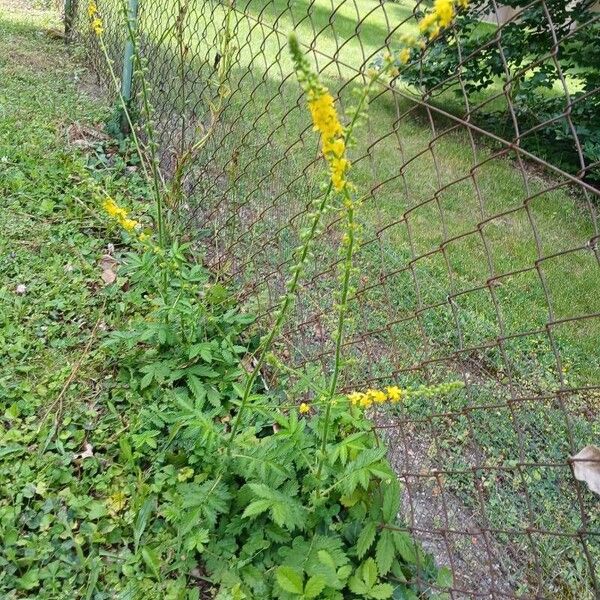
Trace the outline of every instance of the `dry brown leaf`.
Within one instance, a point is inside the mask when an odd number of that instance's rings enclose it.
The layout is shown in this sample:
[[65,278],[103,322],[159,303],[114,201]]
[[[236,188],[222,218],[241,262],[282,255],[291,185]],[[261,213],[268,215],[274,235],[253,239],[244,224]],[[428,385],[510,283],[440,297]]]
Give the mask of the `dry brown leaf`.
[[99,262],[99,265],[102,270],[101,276],[106,285],[113,283],[117,278],[116,272],[118,261],[113,257],[109,253],[102,256]]
[[98,127],[75,122],[68,127],[66,132],[69,143],[74,146],[84,149],[90,148],[95,146],[100,142],[108,140],[110,138]]
[[579,453],[572,457],[574,475],[577,480],[585,482],[590,490],[600,496],[600,449],[592,444],[583,448]]
[[93,447],[89,442],[86,442],[83,450],[80,454],[75,454],[75,458],[85,459],[86,458],[90,458],[94,457]]

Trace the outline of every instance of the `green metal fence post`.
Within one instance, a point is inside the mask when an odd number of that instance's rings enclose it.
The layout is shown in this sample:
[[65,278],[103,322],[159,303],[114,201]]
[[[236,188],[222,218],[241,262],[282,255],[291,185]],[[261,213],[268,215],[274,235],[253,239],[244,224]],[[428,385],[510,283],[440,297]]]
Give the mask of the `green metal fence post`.
[[[133,60],[134,45],[129,32],[135,32],[137,24],[138,8],[138,0],[128,0],[128,5],[127,18],[129,22],[129,26],[127,29],[127,38],[124,51],[122,76],[121,83],[121,94],[128,108],[131,100],[134,67]],[[128,122],[124,114],[121,121],[121,126],[124,133],[128,133]]]

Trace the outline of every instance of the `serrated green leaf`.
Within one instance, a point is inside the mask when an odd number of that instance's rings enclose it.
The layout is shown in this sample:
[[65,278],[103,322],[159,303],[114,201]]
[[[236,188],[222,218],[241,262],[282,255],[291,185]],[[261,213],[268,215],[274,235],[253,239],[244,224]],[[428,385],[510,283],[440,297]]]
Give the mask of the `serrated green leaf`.
[[346,580],[350,575],[352,571],[352,569],[351,565],[345,565],[341,567],[340,567],[337,572],[337,577],[342,581]]
[[148,387],[149,387],[152,382],[154,375],[153,371],[148,371],[142,378],[140,382],[140,389],[143,390]]
[[377,566],[373,558],[369,558],[362,564],[362,578],[366,586],[370,590],[376,582],[378,574]]
[[356,545],[357,555],[359,559],[362,559],[363,557],[372,545],[374,541],[376,533],[376,525],[373,521],[369,521],[363,528],[358,538]]
[[146,564],[152,573],[157,579],[160,578],[160,562],[158,557],[154,550],[148,547],[143,547],[141,550],[141,554],[145,564]]
[[187,385],[197,402],[202,403],[206,396],[206,389],[204,385],[201,381],[196,375],[192,374],[188,374],[186,378]]
[[321,576],[317,575],[312,577],[308,580],[304,589],[304,597],[307,599],[312,599],[318,597],[321,592],[325,586],[325,581]]
[[381,575],[384,575],[388,573],[390,569],[395,556],[395,549],[393,537],[393,532],[389,530],[383,530],[380,535],[376,549],[376,561]]
[[303,592],[303,577],[293,568],[285,566],[281,566],[277,568],[276,575],[277,582],[283,590],[291,593],[301,595]]
[[389,523],[394,521],[397,515],[400,503],[400,486],[397,479],[392,479],[389,483],[385,484],[385,488],[383,496],[383,517],[384,521]]
[[319,560],[322,564],[335,570],[336,566],[335,562],[330,554],[325,550],[319,550],[318,552],[318,556]]
[[367,594],[369,588],[365,584],[363,580],[356,575],[353,575],[348,582],[348,586],[351,591],[358,596],[363,597]]
[[221,406],[221,395],[217,389],[213,386],[209,386],[207,390],[207,398],[210,403],[213,407],[217,408]]
[[255,501],[254,501],[247,506],[242,515],[243,518],[254,516],[258,515],[268,510],[271,506],[271,501],[264,499],[260,499]]
[[437,573],[436,582],[437,585],[442,588],[450,588],[453,584],[453,576],[451,570],[447,567],[441,567]]
[[417,564],[417,556],[415,550],[415,542],[407,532],[394,531],[393,537],[396,549],[406,564]]
[[369,592],[369,596],[374,599],[379,600],[384,600],[392,597],[394,590],[393,586],[387,583],[384,583],[373,586]]

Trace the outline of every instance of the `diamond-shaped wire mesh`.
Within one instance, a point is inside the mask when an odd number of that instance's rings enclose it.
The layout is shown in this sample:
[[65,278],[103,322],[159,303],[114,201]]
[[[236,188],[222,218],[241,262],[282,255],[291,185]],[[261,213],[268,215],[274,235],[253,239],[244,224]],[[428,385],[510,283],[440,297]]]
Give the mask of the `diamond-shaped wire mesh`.
[[[465,387],[448,397],[414,401],[374,415],[404,489],[404,526],[454,574],[451,597],[595,598],[600,592],[600,503],[573,477],[569,457],[600,436],[600,237],[598,227],[600,139],[590,130],[590,114],[600,120],[600,31],[598,5],[585,0],[511,0],[505,6],[493,0],[476,0],[448,31],[425,48],[394,80],[380,87],[352,153],[352,180],[365,199],[360,217],[363,227],[362,245],[357,257],[357,287],[351,300],[351,323],[345,346],[344,389],[463,380]],[[426,3],[413,0],[236,0],[232,10],[233,59],[227,74],[228,95],[214,133],[196,158],[186,181],[186,205],[180,216],[190,236],[205,245],[207,263],[222,281],[236,285],[241,299],[266,329],[279,302],[311,200],[322,193],[323,165],[287,49],[287,37],[292,30],[343,108],[349,106],[371,63],[396,44],[401,33],[412,33]],[[218,92],[214,82],[229,4],[215,0],[140,0],[137,28],[146,65],[164,175],[172,173],[177,158],[206,125]],[[340,213],[332,211],[276,351],[288,364],[316,379],[331,368]],[[105,25],[105,38],[116,72],[120,73],[126,32],[119,0],[97,2]],[[80,7],[76,30],[101,81],[111,86],[97,41],[88,31],[84,7]],[[527,86],[539,95],[539,106],[527,109],[522,96]],[[527,49],[514,44],[522,27],[533,33]],[[474,72],[487,80],[479,87]]]

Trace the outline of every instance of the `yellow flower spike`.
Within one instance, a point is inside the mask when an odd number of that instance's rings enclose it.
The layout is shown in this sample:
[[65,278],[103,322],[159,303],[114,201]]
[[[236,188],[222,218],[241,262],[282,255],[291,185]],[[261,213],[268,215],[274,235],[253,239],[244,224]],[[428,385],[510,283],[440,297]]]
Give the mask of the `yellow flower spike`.
[[134,230],[137,226],[138,222],[132,219],[124,219],[120,221],[121,226],[127,231],[130,232]]
[[411,52],[409,48],[405,48],[403,49],[402,49],[399,55],[399,59],[402,64],[406,64],[410,61]]
[[97,8],[97,4],[92,0],[88,3],[88,15],[91,20],[95,15],[96,15],[98,11]]
[[104,31],[103,23],[100,17],[99,17],[97,5],[94,0],[90,0],[88,4],[88,14],[90,21],[90,27],[93,32],[99,37]]
[[372,404],[373,403],[372,399],[367,395],[369,394],[363,394],[361,400],[360,398],[359,406],[360,406],[364,408],[369,408]]
[[434,5],[435,14],[437,15],[437,19],[440,27],[446,27],[451,24],[452,20],[454,16],[454,8],[452,0],[435,0]]
[[315,130],[319,131],[325,140],[330,140],[335,137],[343,134],[343,128],[338,118],[334,103],[333,96],[327,91],[321,91],[321,93],[317,92],[313,92],[309,97],[309,106]]
[[351,404],[356,405],[360,405],[361,402],[364,397],[364,394],[360,392],[353,392],[347,395],[347,397]]
[[128,218],[128,211],[120,206],[111,198],[107,197],[102,204],[103,208],[108,215],[119,222],[120,226],[127,231],[131,232],[137,228],[139,224],[136,220]]
[[306,403],[302,402],[299,406],[299,410],[300,414],[306,414],[310,412],[310,406]]
[[95,18],[92,22],[91,26],[93,31],[98,36],[100,36],[104,31],[102,20],[98,18]]
[[396,386],[390,386],[386,388],[386,390],[388,399],[392,402],[399,402],[402,398],[404,394],[403,390]]

